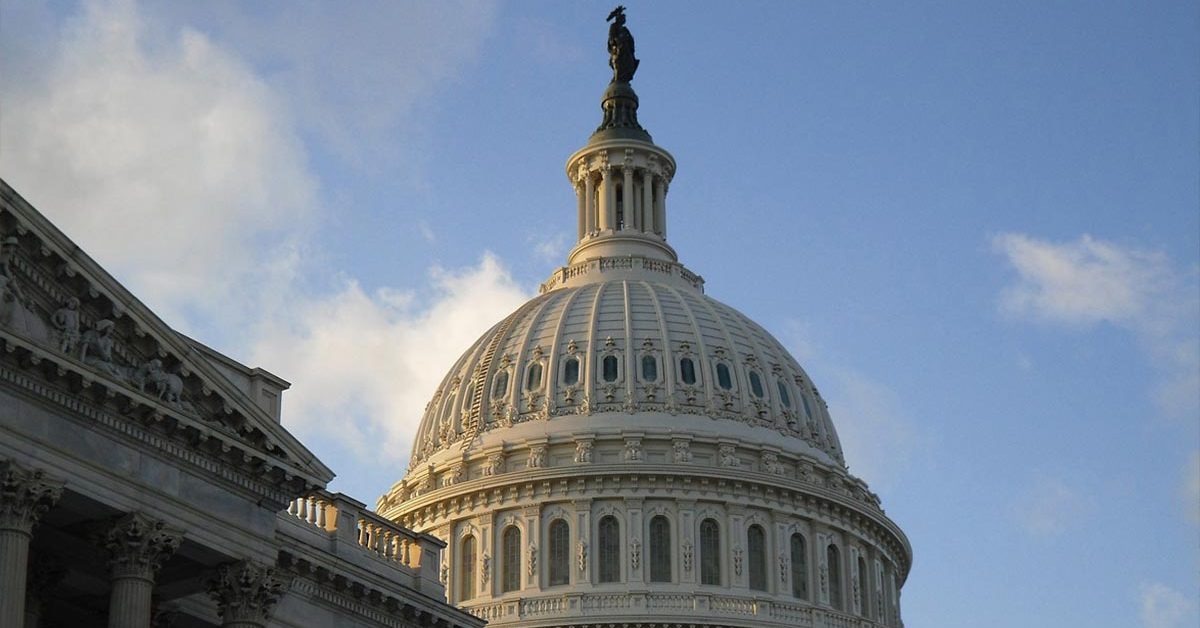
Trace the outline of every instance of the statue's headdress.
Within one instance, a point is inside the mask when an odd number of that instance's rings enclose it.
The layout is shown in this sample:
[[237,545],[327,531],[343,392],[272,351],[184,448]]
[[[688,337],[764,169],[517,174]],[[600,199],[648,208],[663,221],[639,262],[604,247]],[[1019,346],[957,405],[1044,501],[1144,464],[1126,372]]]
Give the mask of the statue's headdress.
[[606,21],[611,21],[615,18],[624,16],[625,7],[622,5],[618,5],[609,15],[606,19]]

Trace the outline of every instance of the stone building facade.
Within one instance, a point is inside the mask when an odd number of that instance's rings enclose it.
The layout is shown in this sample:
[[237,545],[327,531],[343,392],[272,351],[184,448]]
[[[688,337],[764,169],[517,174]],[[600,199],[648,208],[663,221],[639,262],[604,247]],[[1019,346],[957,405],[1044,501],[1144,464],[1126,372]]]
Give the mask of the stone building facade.
[[280,425],[280,397],[289,384],[264,370],[244,366],[169,328],[4,182],[0,181],[0,446],[0,628],[49,628],[372,627],[415,628],[421,626],[480,628],[484,622],[445,603],[439,565],[442,541],[390,523],[349,497],[324,491],[334,474]]
[[495,325],[458,359],[429,403],[415,439],[409,470],[376,505],[380,515],[447,542],[443,575],[450,601],[499,627],[772,628],[776,627],[901,627],[900,592],[913,558],[907,539],[863,481],[850,475],[826,403],[802,367],[766,330],[732,308],[704,294],[704,281],[685,267],[667,241],[667,195],[677,163],[637,122],[638,99],[628,82],[637,64],[627,30],[608,41],[629,40],[629,51],[613,51],[614,79],[602,97],[603,121],[584,147],[568,158],[565,172],[576,193],[577,244],[535,297]]

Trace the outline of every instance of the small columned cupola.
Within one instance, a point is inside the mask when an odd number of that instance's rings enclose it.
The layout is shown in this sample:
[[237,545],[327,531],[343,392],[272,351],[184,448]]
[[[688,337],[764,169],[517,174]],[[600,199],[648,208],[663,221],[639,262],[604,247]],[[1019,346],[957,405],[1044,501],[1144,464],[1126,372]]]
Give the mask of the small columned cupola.
[[650,135],[637,120],[638,98],[630,84],[639,62],[635,57],[633,38],[625,24],[624,10],[619,6],[609,17],[610,25],[608,43],[613,78],[601,98],[602,121],[585,146],[567,159],[566,174],[576,190],[578,209],[577,243],[568,256],[568,266],[603,258],[617,258],[655,260],[677,263],[677,254],[667,243],[666,200],[669,184],[675,171],[675,160],[669,153],[653,143]]

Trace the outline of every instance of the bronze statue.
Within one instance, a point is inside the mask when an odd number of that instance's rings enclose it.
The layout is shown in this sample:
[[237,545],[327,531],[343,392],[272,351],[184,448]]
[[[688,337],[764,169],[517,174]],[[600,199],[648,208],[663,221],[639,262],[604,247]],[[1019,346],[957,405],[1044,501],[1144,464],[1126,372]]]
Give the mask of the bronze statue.
[[608,48],[610,55],[610,65],[614,72],[613,83],[629,83],[637,69],[639,62],[634,55],[634,40],[630,32],[625,26],[625,6],[617,6],[605,20],[614,22],[610,25],[608,40]]

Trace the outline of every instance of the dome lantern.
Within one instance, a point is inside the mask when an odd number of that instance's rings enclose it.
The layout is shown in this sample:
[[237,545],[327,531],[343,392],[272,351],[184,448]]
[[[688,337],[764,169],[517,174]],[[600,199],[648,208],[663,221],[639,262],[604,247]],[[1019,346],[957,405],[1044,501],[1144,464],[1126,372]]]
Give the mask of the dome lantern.
[[[675,276],[691,275],[691,279],[679,282],[699,289],[703,282],[679,265],[676,252],[667,243],[666,199],[676,162],[669,152],[656,145],[637,119],[638,97],[629,83],[639,63],[633,55],[633,38],[626,27],[623,8],[619,7],[610,15],[609,48],[613,78],[601,98],[602,122],[583,147],[567,160],[566,173],[576,191],[578,212],[577,243],[568,256],[567,265],[558,274],[580,277],[588,273],[568,272],[579,264],[628,269],[667,265]],[[581,279],[573,282],[557,281],[552,277],[542,291],[568,283],[574,285],[588,280]],[[621,263],[603,261],[621,258]],[[599,274],[589,273],[594,280]]]

